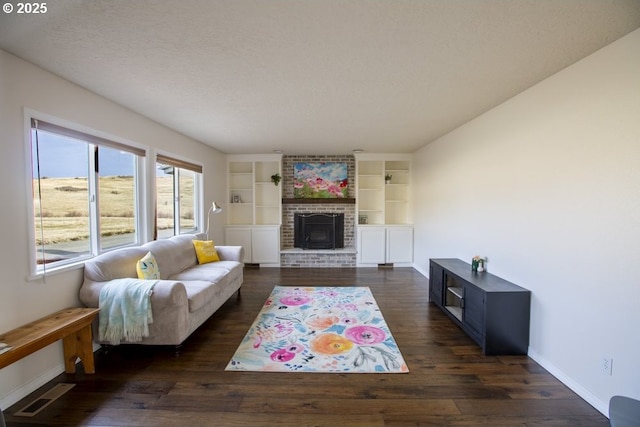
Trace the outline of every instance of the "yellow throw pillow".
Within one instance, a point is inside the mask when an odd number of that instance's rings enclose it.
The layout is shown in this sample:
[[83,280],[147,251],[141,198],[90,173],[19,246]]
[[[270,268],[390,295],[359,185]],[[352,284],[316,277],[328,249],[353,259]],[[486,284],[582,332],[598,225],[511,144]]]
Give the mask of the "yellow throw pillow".
[[157,262],[154,256],[150,251],[144,257],[137,262],[136,266],[137,274],[139,279],[160,279],[160,274]]
[[219,261],[220,260],[216,250],[214,242],[210,240],[205,241],[199,240],[193,240],[193,244],[195,249],[199,265],[202,264]]

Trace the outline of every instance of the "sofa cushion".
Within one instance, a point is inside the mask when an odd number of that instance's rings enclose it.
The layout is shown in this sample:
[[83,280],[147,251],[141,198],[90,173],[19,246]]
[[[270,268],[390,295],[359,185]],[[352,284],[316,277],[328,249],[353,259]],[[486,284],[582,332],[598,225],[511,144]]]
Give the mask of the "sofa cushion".
[[204,264],[219,261],[220,259],[216,251],[214,242],[210,240],[192,240],[196,253],[197,259],[199,264]]
[[215,283],[228,274],[230,270],[226,268],[221,268],[216,265],[219,263],[207,263],[209,264],[198,265],[175,274],[170,279],[184,282],[191,281],[205,281],[211,283]]
[[213,300],[218,298],[218,293],[225,287],[217,283],[212,283],[207,281],[197,280],[192,280],[183,282],[187,295],[189,312],[195,312]]
[[198,236],[190,234],[176,236],[166,239],[156,240],[142,245],[147,251],[151,251],[154,255],[158,263],[158,267],[162,278],[168,278],[177,273],[190,267],[194,266],[197,262],[195,250],[191,241]]
[[136,266],[137,276],[140,279],[160,279],[161,277],[158,268],[157,262],[152,252],[148,252],[145,256],[137,262]]
[[244,266],[244,264],[240,262],[234,261],[227,261],[221,260],[211,265],[212,268],[216,268],[221,269],[228,271],[230,271],[238,269],[242,269]]
[[140,247],[121,248],[120,249],[102,254],[91,259],[85,262],[84,270],[84,274],[87,279],[97,282],[104,282],[115,279],[126,278],[137,278],[136,263],[149,251]]

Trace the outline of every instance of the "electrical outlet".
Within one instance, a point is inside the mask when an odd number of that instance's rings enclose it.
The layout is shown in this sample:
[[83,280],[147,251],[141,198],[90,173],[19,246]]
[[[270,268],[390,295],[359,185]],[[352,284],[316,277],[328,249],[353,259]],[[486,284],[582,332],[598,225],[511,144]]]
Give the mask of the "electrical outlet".
[[603,372],[607,375],[611,376],[612,374],[612,368],[613,360],[611,357],[607,356],[603,356],[601,362],[601,368]]

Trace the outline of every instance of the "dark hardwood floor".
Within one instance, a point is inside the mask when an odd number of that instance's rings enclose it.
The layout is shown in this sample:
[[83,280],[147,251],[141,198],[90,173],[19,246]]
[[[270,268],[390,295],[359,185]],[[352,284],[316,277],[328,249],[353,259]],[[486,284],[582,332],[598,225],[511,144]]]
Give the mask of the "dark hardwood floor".
[[[63,374],[5,411],[8,426],[42,425],[95,426],[379,426],[609,426],[607,419],[527,356],[483,356],[478,347],[440,311],[428,302],[428,282],[414,269],[307,269],[247,268],[240,301],[233,297],[185,342],[178,355],[168,347],[120,346],[96,352],[96,375],[84,375],[80,366],[76,375]],[[322,286],[369,286],[373,293],[410,369],[410,374],[325,374],[225,372],[225,367],[275,284]],[[61,381],[75,384],[74,388],[32,418],[18,417],[12,414]]]

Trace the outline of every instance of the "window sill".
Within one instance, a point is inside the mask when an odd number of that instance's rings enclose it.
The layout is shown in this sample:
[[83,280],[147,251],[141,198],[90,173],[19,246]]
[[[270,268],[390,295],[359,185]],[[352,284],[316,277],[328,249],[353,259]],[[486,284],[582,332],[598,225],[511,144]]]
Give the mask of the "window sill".
[[46,276],[55,275],[79,269],[84,267],[85,260],[84,258],[81,260],[79,260],[72,263],[46,269],[46,271],[38,271],[34,273],[33,272],[26,277],[28,282],[40,280],[46,277]]

